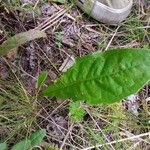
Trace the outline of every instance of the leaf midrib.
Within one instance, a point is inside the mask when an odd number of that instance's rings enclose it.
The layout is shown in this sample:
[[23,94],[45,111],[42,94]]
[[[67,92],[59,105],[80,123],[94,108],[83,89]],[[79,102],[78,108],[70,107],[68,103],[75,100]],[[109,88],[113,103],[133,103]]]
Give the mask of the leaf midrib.
[[[77,80],[75,81],[77,82],[72,82],[72,84],[59,88],[55,89],[57,90],[53,90],[50,92],[54,92],[62,90],[65,88],[65,89],[72,86],[76,84],[79,84],[80,82],[80,84],[84,82],[88,82],[93,80],[97,80],[101,77],[94,77],[96,78],[82,80],[81,81]],[[129,67],[129,68],[122,70],[124,69],[120,69],[116,74],[116,72],[111,74],[112,75],[108,74],[102,75],[101,78],[103,77],[112,76],[118,74],[119,72],[123,72],[125,70],[132,70],[133,67]],[[142,65],[138,65],[133,68],[136,68],[140,66]],[[56,83],[57,85],[57,81],[55,84],[49,86],[55,86]],[[148,66],[147,64],[146,66]],[[149,67],[150,67],[150,66],[149,65]],[[103,70],[103,69],[102,68],[102,70]]]

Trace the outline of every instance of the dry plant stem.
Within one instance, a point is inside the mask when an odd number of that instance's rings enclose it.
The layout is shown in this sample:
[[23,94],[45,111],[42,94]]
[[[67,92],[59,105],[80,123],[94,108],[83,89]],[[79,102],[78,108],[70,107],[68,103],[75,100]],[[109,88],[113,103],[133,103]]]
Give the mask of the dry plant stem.
[[83,148],[81,149],[85,148],[80,144],[79,144],[77,140],[76,142],[73,138],[72,133],[70,133],[70,137],[71,141],[74,141],[72,142],[80,147],[80,149]]
[[[65,143],[66,146],[70,146],[72,148],[74,148],[70,150],[82,150],[80,148],[68,143]],[[51,137],[47,135],[47,137],[52,139],[53,140],[58,141],[60,143],[64,142],[54,137]],[[60,150],[60,149],[59,148],[59,150]]]
[[[97,123],[94,119],[92,115],[91,114],[87,108],[86,110],[87,112],[93,121],[96,125],[97,127],[101,132],[103,136],[107,142],[110,142],[106,135],[105,135]],[[112,150],[115,150],[113,146],[110,144],[109,144]]]
[[[11,64],[11,65],[18,69],[20,71],[25,74],[29,77],[30,77],[36,81],[37,79],[37,78],[31,75],[25,71],[22,67],[23,66],[19,66],[19,67],[12,63]],[[48,86],[46,84],[42,84],[46,87]]]
[[110,46],[113,40],[116,35],[118,30],[120,27],[119,25],[116,30],[115,31],[115,32],[109,42],[106,48],[105,47],[105,51],[108,50],[108,49]]
[[[39,145],[43,147],[49,146],[47,147],[52,147],[53,143],[43,142]],[[81,149],[77,147],[69,144],[67,143],[65,144],[68,146],[70,146],[76,150],[80,150]],[[61,143],[63,141],[61,141],[57,139],[53,138],[55,140]],[[56,147],[57,149],[57,144]],[[55,147],[55,144],[54,145]]]
[[35,43],[38,47],[39,49],[44,55],[52,66],[57,72],[59,74],[60,74],[59,70],[57,68],[51,61],[47,55],[43,50],[44,49],[41,49],[39,45],[37,45],[39,44],[35,42]]
[[101,144],[94,146],[92,146],[87,148],[81,149],[84,150],[90,150],[95,148],[99,148],[106,145],[115,144],[121,142],[127,141],[131,140],[136,139],[147,136],[150,136],[150,132],[146,132],[148,133],[145,133],[137,135],[131,137],[118,140],[110,142],[105,144]]
[[[38,116],[53,124],[62,129],[66,131],[68,131],[68,130],[54,122],[47,118],[49,117],[46,117],[46,118],[39,114],[38,115]],[[73,133],[71,134],[73,135],[81,140],[82,140],[88,144],[90,143],[86,140],[77,135]],[[40,124],[41,124],[41,123],[40,122]]]
[[[66,13],[59,18],[59,21],[58,20],[55,21],[56,23],[55,23],[55,26],[53,26],[52,33],[55,33],[55,30],[57,30],[58,28],[62,23],[66,23],[65,21],[63,21],[63,17],[66,16]],[[58,22],[58,23],[57,23]],[[57,32],[57,31],[56,32]]]
[[13,71],[13,70],[7,60],[3,57],[2,56],[3,59],[9,67],[17,80],[21,87],[24,93],[28,103],[30,103],[30,100],[29,100],[27,92],[22,84],[16,75]]
[[39,0],[37,0],[33,8],[34,10],[36,8],[39,2]]
[[[60,129],[62,129],[61,126],[58,125],[52,118],[45,109],[44,107],[43,109],[46,113],[48,116],[48,118],[50,118],[52,121],[55,126],[56,124],[56,126],[63,135],[64,136],[65,136],[64,132]],[[45,120],[49,120],[50,119],[47,119],[43,117]],[[42,115],[38,114],[36,115],[40,115],[40,116]]]
[[[49,114],[43,106],[39,103],[38,104],[42,106],[42,109],[46,112],[47,116],[48,117],[44,118],[46,120],[50,117],[56,112],[58,111],[58,108],[59,110],[62,106],[67,105],[65,104],[70,102],[67,100],[66,100],[64,101],[59,105]],[[42,110],[41,110],[37,113],[40,114]],[[41,123],[40,121],[40,124],[43,123],[44,119]]]
[[61,145],[60,150],[63,150],[63,148],[67,139],[69,136],[69,135],[73,128],[73,124],[72,123],[63,141]]
[[10,64],[20,71],[33,79],[36,80],[36,77],[33,76],[28,73],[23,69],[21,65],[18,66],[12,63]]
[[[66,102],[68,105],[69,101],[68,100],[64,100],[61,104],[56,107],[50,114],[51,117],[59,108],[60,108],[65,105],[66,105]],[[49,116],[48,115],[48,117],[49,117]]]
[[40,31],[45,31],[51,27],[53,26],[60,21],[60,19],[65,15],[62,16],[54,22],[43,29]]
[[56,13],[54,14],[43,22],[36,27],[35,29],[39,30],[42,29],[43,26],[47,23],[51,23],[52,22],[52,18],[53,20],[57,15],[63,11],[63,9],[60,10]]
[[[71,6],[64,10],[63,9],[59,11],[53,15],[45,21],[42,23],[37,27],[36,28],[36,29],[44,31],[48,29],[48,28],[52,26],[51,23],[55,21],[55,23],[57,23],[57,19],[64,15],[66,11],[67,12],[73,5],[71,5]],[[54,23],[53,24],[54,26]]]
[[[101,117],[100,118],[100,119],[111,125],[113,125],[115,128],[116,126],[112,124],[112,123]],[[136,136],[135,135],[131,133],[128,131],[127,131],[124,129],[120,127],[118,127],[119,129],[132,135],[132,136]],[[141,141],[142,141],[148,144],[150,144],[150,142],[147,141],[147,140],[140,138],[137,139]]]
[[63,136],[65,136],[65,134],[62,130],[62,127],[61,129],[59,125],[58,127],[58,125],[52,117],[49,117],[52,121],[57,127],[59,131],[60,131]]
[[[69,130],[65,129],[59,125],[49,116],[49,118],[53,121],[50,121],[50,120],[43,117],[45,120],[48,120],[55,125],[56,125],[56,126],[63,135],[64,136],[65,136],[64,131],[63,133],[62,129],[66,131],[67,131]],[[52,136],[49,132],[49,134],[53,139],[53,134]],[[58,141],[62,143],[64,141],[60,141],[60,140]],[[64,143],[64,145],[69,145],[66,143]],[[69,140],[67,141],[70,143],[71,143]],[[45,110],[45,109],[44,108],[44,110]],[[56,138],[55,139],[56,141]],[[70,145],[71,147],[71,144]]]
[[59,13],[56,17],[51,20],[43,25],[41,28],[41,30],[45,31],[47,27],[51,25],[51,23],[55,21],[56,22],[58,18],[59,21],[59,16],[60,18],[63,14],[64,16],[64,14],[66,11],[67,10],[63,10],[63,11]]
[[148,26],[141,27],[137,27],[137,29],[150,29],[150,26],[146,25]]
[[5,119],[10,122],[15,123],[15,121],[11,120],[8,118],[2,115],[0,115],[0,119],[1,118]]
[[73,21],[76,21],[76,19],[68,13],[66,13],[66,16]]
[[135,150],[138,145],[139,145],[141,141],[138,142],[134,144],[134,145],[127,149],[128,150]]

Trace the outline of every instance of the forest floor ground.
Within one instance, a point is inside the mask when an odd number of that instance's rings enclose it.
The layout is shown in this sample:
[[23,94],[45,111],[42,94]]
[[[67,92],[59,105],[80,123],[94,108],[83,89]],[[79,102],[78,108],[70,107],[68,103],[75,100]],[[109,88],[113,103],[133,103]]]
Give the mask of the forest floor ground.
[[[31,133],[39,128],[45,128],[47,136],[44,140],[44,144],[46,144],[51,148],[68,150],[75,149],[82,149],[99,144],[105,144],[98,149],[105,150],[150,150],[150,140],[148,136],[132,139],[132,137],[149,132],[150,126],[150,86],[148,84],[130,100],[125,101],[123,100],[119,103],[108,105],[91,106],[84,104],[84,108],[86,113],[82,121],[76,123],[72,123],[69,118],[69,114],[68,107],[70,100],[62,100],[54,98],[44,98],[36,97],[37,90],[36,87],[36,78],[41,71],[48,70],[48,78],[46,84],[50,83],[62,74],[60,67],[67,57],[77,58],[96,51],[105,51],[109,49],[124,48],[149,48],[150,38],[150,3],[145,0],[139,0],[135,1],[131,13],[127,19],[118,26],[111,26],[98,22],[86,15],[75,5],[70,8],[71,3],[59,4],[54,2],[38,1],[38,3],[34,0],[27,0],[25,5],[24,1],[15,0],[13,1],[0,1],[0,45],[9,37],[21,32],[27,31],[36,27],[47,18],[53,16],[54,20],[52,20],[46,31],[47,37],[38,39],[27,43],[19,47],[17,53],[16,50],[4,57],[0,57],[0,142],[6,141],[11,146]],[[62,9],[68,9],[64,14],[59,17],[57,12]],[[36,107],[32,106],[36,103]],[[118,140],[124,140],[119,142]]]

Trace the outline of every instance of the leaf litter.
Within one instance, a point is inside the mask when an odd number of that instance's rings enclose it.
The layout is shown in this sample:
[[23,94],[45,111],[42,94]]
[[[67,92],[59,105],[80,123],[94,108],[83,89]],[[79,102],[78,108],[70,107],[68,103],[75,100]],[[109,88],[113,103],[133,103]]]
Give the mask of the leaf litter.
[[[67,69],[73,63],[74,59],[78,56],[82,56],[95,51],[99,50],[104,51],[113,34],[113,30],[116,28],[103,25],[98,23],[92,19],[87,19],[86,16],[81,16],[81,12],[74,6],[70,11],[65,14],[58,22],[57,25],[50,28],[46,30],[47,38],[43,38],[28,42],[22,45],[18,45],[18,51],[15,59],[13,59],[9,62],[15,72],[20,74],[21,78],[25,85],[25,86],[29,93],[34,94],[36,90],[35,85],[35,79],[38,75],[38,73],[44,70],[48,70],[49,74],[48,83],[54,80],[58,76],[60,75],[61,71],[66,71],[63,68]],[[41,12],[37,17],[30,16],[26,16],[24,19],[19,16],[22,12],[22,10],[13,10],[9,18],[5,17],[9,15],[5,11],[0,14],[2,27],[0,24],[0,42],[3,43],[7,36],[5,30],[14,34],[27,31],[26,30],[32,29],[48,17],[57,13],[60,9],[64,8],[64,5],[58,5],[54,3],[39,3],[38,7],[39,7]],[[46,104],[51,102],[45,100],[43,105],[46,106],[42,111],[39,118],[38,118],[40,126],[46,129],[48,134],[47,141],[54,143],[60,146],[67,133],[70,123],[68,119],[68,110],[66,107],[68,103],[64,103],[55,99],[52,99],[52,106],[48,107],[47,108]],[[80,129],[86,129],[80,124],[75,124],[72,132],[66,142],[64,149],[68,149],[72,147],[71,145],[75,145],[77,148],[81,148],[91,146],[91,141],[88,138],[88,134],[92,133],[98,136],[95,132],[98,128],[92,126],[92,130],[87,133]],[[126,106],[127,106],[125,110],[132,112],[136,116],[140,117],[140,113],[139,111],[142,97],[134,95],[126,98],[128,99]],[[124,38],[120,30],[117,35],[112,43],[111,42],[110,48],[116,47],[117,48],[123,46],[129,45],[134,46],[134,43],[138,42],[139,46],[143,45],[137,41],[127,41],[125,42],[121,39]],[[9,75],[8,66],[4,62],[0,61],[0,76],[5,79],[7,79]],[[33,0],[20,0],[24,3],[29,3],[34,6],[37,1]],[[107,124],[99,118],[95,121],[100,122],[99,125],[102,129]],[[59,40],[55,38],[56,32],[61,32],[62,36]],[[91,124],[92,124],[89,116],[88,115],[83,119]],[[116,137],[109,131],[107,135],[110,139]],[[142,1],[144,7],[148,4],[144,1]],[[59,48],[56,43],[56,42],[61,43]],[[135,130],[130,129],[129,128],[130,132],[134,132]],[[12,17],[14,12],[16,17]],[[146,87],[142,92],[145,91]],[[49,115],[52,113],[54,115]],[[78,21],[74,20],[78,19]],[[55,113],[51,112],[55,111]]]

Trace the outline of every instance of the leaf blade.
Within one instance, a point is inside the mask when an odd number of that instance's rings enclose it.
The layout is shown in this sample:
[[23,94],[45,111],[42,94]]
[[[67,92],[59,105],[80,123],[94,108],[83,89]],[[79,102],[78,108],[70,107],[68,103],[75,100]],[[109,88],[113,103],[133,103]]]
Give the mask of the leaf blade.
[[31,147],[31,141],[27,139],[25,139],[21,141],[16,144],[12,147],[12,150],[29,150]]
[[4,141],[4,143],[0,143],[0,150],[6,150],[7,149],[7,145]]
[[81,107],[80,102],[76,101],[78,102],[74,102],[70,103],[69,108],[69,116],[72,122],[78,122],[82,121],[85,114],[85,110]]
[[41,143],[43,139],[46,135],[46,130],[44,129],[40,129],[42,130],[39,130],[32,134],[30,138],[31,143],[32,147],[36,146],[40,144],[41,144]]
[[38,38],[45,37],[46,37],[46,33],[42,31],[33,29],[25,32],[19,33],[14,36],[9,38],[0,45],[0,56],[6,55],[8,52],[16,48],[18,48],[18,46],[19,46],[26,43],[27,42]]
[[47,78],[48,74],[48,72],[46,71],[42,71],[39,75],[37,79],[36,86],[38,88],[42,86]]
[[88,55],[82,58],[77,59],[75,65],[71,68],[53,84],[48,87],[44,92],[44,96],[56,96],[60,98],[71,98],[74,100],[85,100],[89,103],[93,104],[104,103],[112,103],[120,100],[125,97],[138,91],[143,85],[149,81],[150,77],[150,50],[132,49],[125,49],[123,50],[112,50],[102,53],[95,53],[91,55]]

